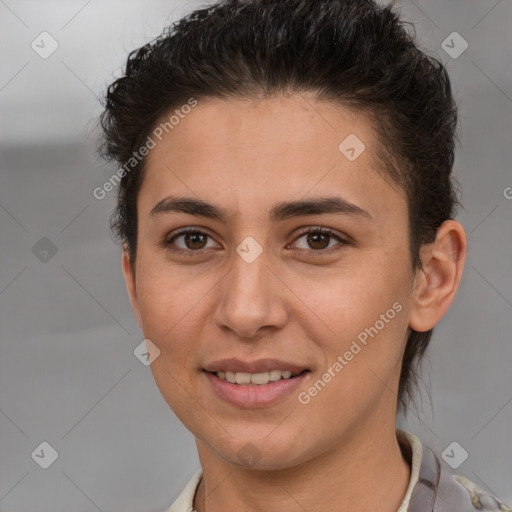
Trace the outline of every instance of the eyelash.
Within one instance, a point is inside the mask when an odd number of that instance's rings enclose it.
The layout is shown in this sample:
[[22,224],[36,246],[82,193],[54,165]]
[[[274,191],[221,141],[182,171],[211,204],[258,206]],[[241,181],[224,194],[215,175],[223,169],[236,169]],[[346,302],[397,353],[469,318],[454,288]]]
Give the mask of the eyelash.
[[[309,250],[305,249],[298,249],[298,251],[307,251],[320,256],[323,255],[332,253],[342,249],[344,246],[349,245],[349,243],[331,230],[326,228],[318,227],[311,227],[306,230],[300,232],[295,240],[299,239],[305,235],[314,234],[328,235],[337,240],[339,244],[328,249]],[[197,255],[201,255],[208,249],[188,250],[172,247],[174,241],[179,237],[188,234],[201,234],[212,238],[209,234],[194,227],[190,227],[181,230],[168,239],[164,239],[162,243],[163,247],[177,253],[186,254],[189,256]]]

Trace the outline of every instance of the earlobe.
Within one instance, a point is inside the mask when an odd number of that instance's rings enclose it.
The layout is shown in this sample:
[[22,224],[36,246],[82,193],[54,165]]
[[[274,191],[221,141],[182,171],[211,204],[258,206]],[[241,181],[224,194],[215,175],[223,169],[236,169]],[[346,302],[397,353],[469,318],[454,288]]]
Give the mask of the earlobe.
[[122,263],[122,269],[130,301],[139,326],[141,328],[141,319],[138,301],[137,291],[134,272],[131,263],[129,252],[127,246],[123,244]]
[[421,255],[424,270],[418,270],[413,286],[412,293],[411,313],[409,321],[410,328],[419,332],[424,332],[433,328],[448,310],[455,296],[462,277],[467,251],[467,241],[464,229],[458,221],[447,220],[438,228],[436,240],[432,243],[422,248]]

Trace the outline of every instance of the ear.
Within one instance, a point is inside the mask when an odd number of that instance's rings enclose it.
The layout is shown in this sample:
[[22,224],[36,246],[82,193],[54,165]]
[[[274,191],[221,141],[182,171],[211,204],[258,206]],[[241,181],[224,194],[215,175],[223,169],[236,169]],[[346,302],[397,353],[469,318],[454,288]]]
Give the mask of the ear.
[[128,248],[126,244],[123,245],[122,262],[122,268],[130,301],[138,323],[140,328],[142,325],[141,318],[138,300],[134,270],[132,266],[129,253]]
[[411,312],[409,320],[410,329],[420,332],[431,330],[445,314],[449,308],[456,294],[463,272],[467,250],[467,238],[463,227],[459,222],[452,220],[447,220],[438,228],[436,238],[434,242],[423,247],[420,254],[423,265],[423,270],[418,270],[415,277],[412,291]]

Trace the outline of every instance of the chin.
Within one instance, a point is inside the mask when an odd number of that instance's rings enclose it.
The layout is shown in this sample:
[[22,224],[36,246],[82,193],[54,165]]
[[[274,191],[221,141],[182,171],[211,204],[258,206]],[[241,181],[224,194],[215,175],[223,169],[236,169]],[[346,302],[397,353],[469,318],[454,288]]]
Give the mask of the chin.
[[237,467],[262,471],[279,470],[287,469],[295,466],[307,460],[307,455],[297,451],[297,447],[301,445],[291,433],[283,431],[283,435],[278,438],[271,439],[267,437],[270,430],[266,430],[266,433],[260,436],[251,435],[241,436],[237,439],[233,438],[226,439],[221,447],[213,441],[208,443],[214,450],[220,458]]

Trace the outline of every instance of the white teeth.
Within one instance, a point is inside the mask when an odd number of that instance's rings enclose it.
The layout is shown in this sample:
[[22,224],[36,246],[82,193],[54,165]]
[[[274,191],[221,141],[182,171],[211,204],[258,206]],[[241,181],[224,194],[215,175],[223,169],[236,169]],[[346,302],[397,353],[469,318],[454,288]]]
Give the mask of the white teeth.
[[263,385],[268,383],[269,381],[269,372],[261,372],[263,373],[258,373],[250,374],[250,380],[252,384]]
[[237,384],[249,384],[251,381],[251,375],[248,373],[240,372],[236,372],[235,375],[235,380]]
[[271,381],[275,381],[280,380],[281,376],[281,371],[279,370],[271,370],[269,373],[269,377]]
[[221,380],[225,380],[234,384],[245,384],[264,385],[281,379],[289,379],[293,375],[291,371],[273,370],[269,370],[271,371],[256,373],[221,371],[215,373]]

